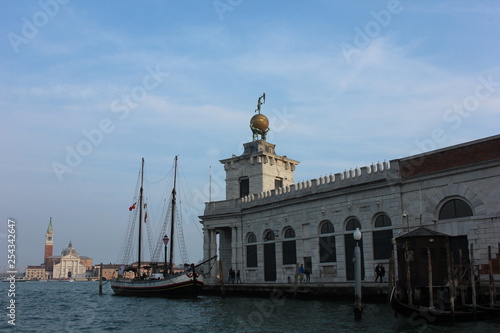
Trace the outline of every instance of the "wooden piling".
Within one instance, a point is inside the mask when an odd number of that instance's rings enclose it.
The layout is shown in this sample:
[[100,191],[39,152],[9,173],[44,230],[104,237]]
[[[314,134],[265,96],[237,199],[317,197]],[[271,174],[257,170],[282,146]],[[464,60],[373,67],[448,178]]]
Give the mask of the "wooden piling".
[[219,271],[220,281],[221,297],[224,298],[225,298],[225,293],[224,278],[224,274],[223,269],[222,260],[219,260]]
[[102,295],[103,277],[103,263],[100,264],[99,275],[99,295]]
[[394,286],[395,288],[395,263],[394,254],[395,256],[394,249],[391,253],[390,259],[389,262],[388,281],[388,301],[390,301],[390,295],[393,288]]
[[475,322],[477,319],[477,314],[476,309],[477,311],[476,296],[476,280],[474,262],[474,252],[473,245],[471,242],[470,247],[470,279],[471,283],[472,301],[474,320]]
[[493,272],[493,265],[491,251],[491,246],[488,246],[488,253],[489,273],[489,285],[490,303],[490,307],[493,308],[495,304],[495,284]]
[[432,261],[430,248],[427,248],[428,264],[428,277],[429,281],[428,285],[429,291],[429,307],[433,307],[434,302],[433,291],[433,286]]
[[411,277],[410,264],[410,260],[409,255],[410,257],[409,246],[409,242],[406,242],[405,247],[405,259],[407,271],[407,287],[408,301],[408,305],[413,305],[413,296],[411,286]]
[[296,298],[298,286],[298,277],[299,265],[297,262],[296,264],[294,278],[294,289],[293,298]]
[[452,320],[452,324],[455,324],[455,296],[454,277],[453,262],[453,258],[450,249],[449,238],[446,243],[446,253],[448,260],[448,281],[450,293],[450,298],[449,296],[450,304],[450,308]]
[[462,305],[465,305],[466,303],[466,296],[465,287],[463,281],[463,260],[462,251],[463,250],[459,249],[459,262],[460,260],[459,267],[459,275],[460,291],[462,303]]

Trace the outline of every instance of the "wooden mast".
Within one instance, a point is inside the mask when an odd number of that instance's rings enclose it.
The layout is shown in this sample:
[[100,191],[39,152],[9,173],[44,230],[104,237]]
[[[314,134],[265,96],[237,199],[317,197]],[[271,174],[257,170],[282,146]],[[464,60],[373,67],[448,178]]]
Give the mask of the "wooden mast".
[[173,261],[174,229],[175,212],[176,198],[176,185],[177,163],[178,157],[176,154],[175,158],[174,179],[174,181],[172,193],[172,199],[171,220],[171,227],[170,246],[169,267],[169,274],[173,274],[173,267],[172,263]]
[[142,236],[142,219],[143,197],[143,190],[144,168],[144,158],[142,158],[141,171],[141,185],[140,189],[139,206],[139,227],[138,254],[138,276],[140,279],[141,275],[141,258]]

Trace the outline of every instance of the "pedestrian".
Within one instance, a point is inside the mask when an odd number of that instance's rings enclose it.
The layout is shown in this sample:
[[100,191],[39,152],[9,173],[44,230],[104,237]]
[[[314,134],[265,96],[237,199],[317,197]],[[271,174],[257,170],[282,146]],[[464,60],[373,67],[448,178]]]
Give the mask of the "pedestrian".
[[239,284],[243,283],[241,281],[240,274],[240,270],[238,270],[236,274],[236,283],[241,283]]
[[301,264],[299,268],[299,272],[298,270],[299,276],[299,281],[302,283],[304,279],[304,276],[305,270],[303,266],[303,264]]
[[306,268],[305,273],[306,279],[306,283],[309,283],[310,281],[310,275],[311,273],[308,268],[307,270]]
[[379,263],[376,267],[375,269],[376,277],[375,282],[377,282],[380,276],[380,282],[383,282],[383,277],[385,274],[385,269],[383,265]]

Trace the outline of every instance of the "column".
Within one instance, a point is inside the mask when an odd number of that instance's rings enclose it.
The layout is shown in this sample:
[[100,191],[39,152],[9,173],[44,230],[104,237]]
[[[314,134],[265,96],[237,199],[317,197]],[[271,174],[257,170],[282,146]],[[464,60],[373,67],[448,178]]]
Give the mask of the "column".
[[[217,253],[217,248],[216,231],[217,230],[213,229],[208,232],[210,232],[210,236],[209,251],[211,257],[216,255]],[[210,276],[215,278],[215,277],[217,274],[218,269],[218,265],[215,265],[214,263],[211,273],[210,271]],[[217,258],[217,260],[220,260],[220,258]]]
[[231,230],[231,267],[236,270],[237,268],[237,227],[232,227]]
[[[203,260],[207,260],[211,258],[210,249],[210,232],[206,227],[202,229],[204,233],[203,236],[204,237],[203,244]],[[204,264],[202,268],[204,273],[208,273],[210,266],[211,262],[208,262]]]

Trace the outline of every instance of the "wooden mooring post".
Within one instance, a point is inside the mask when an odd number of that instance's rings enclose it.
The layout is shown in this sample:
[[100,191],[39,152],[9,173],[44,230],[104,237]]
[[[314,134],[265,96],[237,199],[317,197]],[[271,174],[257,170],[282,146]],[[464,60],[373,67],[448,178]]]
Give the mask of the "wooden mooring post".
[[446,243],[446,253],[448,260],[448,281],[450,294],[449,298],[450,302],[450,306],[451,314],[452,324],[455,324],[455,289],[454,274],[454,270],[453,257],[450,248],[449,239]]
[[410,306],[413,305],[413,296],[411,286],[411,278],[410,263],[410,259],[409,242],[406,242],[405,247],[405,259],[406,267],[407,285],[408,303]]
[[395,251],[393,250],[390,257],[389,263],[388,282],[388,301],[390,301],[390,297],[392,289],[396,286],[395,266]]
[[493,272],[493,265],[491,251],[491,246],[488,246],[488,253],[489,273],[489,286],[490,302],[489,306],[493,308],[495,304],[495,296],[496,292],[495,287],[495,282]]
[[476,309],[477,311],[476,296],[476,279],[474,263],[474,250],[472,242],[470,245],[470,272],[471,290],[472,296],[471,294],[472,299],[473,313],[474,317],[474,321],[478,320],[477,319],[477,314]]
[[463,260],[462,251],[463,250],[459,249],[459,262],[460,260],[459,267],[459,280],[458,280],[460,284],[460,291],[462,303],[463,306],[465,306],[466,302],[466,294],[465,287],[463,279]]
[[99,295],[102,295],[102,289],[103,283],[102,279],[103,277],[103,263],[100,264],[99,275]]
[[219,273],[220,281],[221,297],[224,298],[225,298],[225,293],[224,278],[224,274],[223,269],[222,260],[219,260]]
[[428,264],[428,276],[429,284],[428,282],[429,294],[429,307],[433,307],[434,303],[433,290],[433,282],[432,263],[432,258],[430,248],[427,248]]

